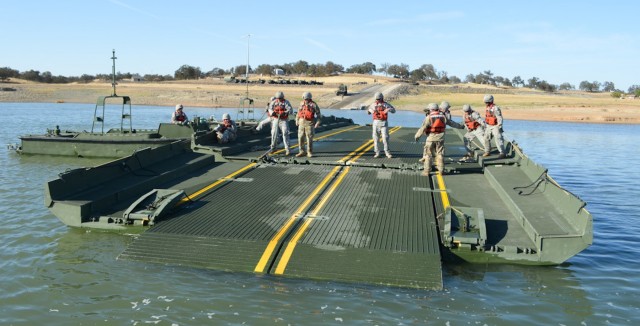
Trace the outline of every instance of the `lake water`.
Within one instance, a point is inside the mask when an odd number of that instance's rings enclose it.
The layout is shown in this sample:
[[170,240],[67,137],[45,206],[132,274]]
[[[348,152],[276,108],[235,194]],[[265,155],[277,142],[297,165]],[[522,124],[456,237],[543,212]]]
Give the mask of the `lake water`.
[[[562,265],[550,267],[469,264],[444,266],[444,291],[428,291],[261,276],[115,260],[133,239],[131,235],[68,228],[43,206],[43,184],[64,170],[106,162],[99,160],[37,156],[20,156],[3,146],[0,155],[0,325],[23,324],[70,325],[78,324],[133,325],[153,324],[164,325],[228,324],[269,325],[558,325],[636,325],[640,320],[640,204],[640,174],[634,162],[640,155],[640,126],[510,121],[506,115],[505,134],[510,139],[515,139],[533,160],[545,166],[559,183],[588,203],[587,207],[594,217],[594,244]],[[62,129],[90,130],[94,104],[22,104],[0,103],[0,140],[3,144],[18,143],[20,135],[42,133],[58,124]],[[136,128],[156,128],[159,121],[168,121],[173,108],[167,107],[134,106],[133,123]],[[418,113],[399,112],[390,117],[391,124],[418,127],[423,117]],[[358,123],[370,122],[364,111],[326,110],[322,113],[352,117]],[[185,111],[189,116],[220,117],[225,110],[186,107]]]

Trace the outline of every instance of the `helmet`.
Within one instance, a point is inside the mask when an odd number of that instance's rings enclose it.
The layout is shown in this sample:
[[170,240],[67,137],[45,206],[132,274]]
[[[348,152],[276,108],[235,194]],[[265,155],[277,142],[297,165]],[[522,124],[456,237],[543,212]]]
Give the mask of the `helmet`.
[[383,98],[383,94],[380,92],[376,92],[374,96],[375,100],[382,100]]
[[277,93],[276,91],[275,98],[280,99],[284,99],[284,95],[283,92],[279,91]]
[[302,99],[312,99],[312,94],[309,92],[304,92],[302,97],[304,98]]
[[494,102],[494,98],[493,95],[488,94],[484,96],[484,103],[492,103]]
[[471,112],[472,110],[471,106],[467,104],[464,104],[462,110],[465,112]]
[[176,110],[180,109],[183,109],[183,105],[181,104],[177,104],[175,108]]
[[440,104],[440,109],[444,110],[448,110],[451,107],[449,103],[450,102],[444,101]]
[[437,103],[429,103],[427,107],[428,110],[430,111],[434,111],[439,110],[439,107]]
[[223,121],[224,120],[226,119],[230,120],[230,115],[228,113],[224,113],[222,116]]

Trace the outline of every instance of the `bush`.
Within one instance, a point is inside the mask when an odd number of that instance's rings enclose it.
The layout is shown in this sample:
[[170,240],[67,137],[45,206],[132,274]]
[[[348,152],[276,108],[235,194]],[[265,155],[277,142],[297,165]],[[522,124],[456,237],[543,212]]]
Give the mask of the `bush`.
[[618,91],[613,91],[615,92],[611,92],[611,96],[615,98],[621,98],[623,94],[622,93]]

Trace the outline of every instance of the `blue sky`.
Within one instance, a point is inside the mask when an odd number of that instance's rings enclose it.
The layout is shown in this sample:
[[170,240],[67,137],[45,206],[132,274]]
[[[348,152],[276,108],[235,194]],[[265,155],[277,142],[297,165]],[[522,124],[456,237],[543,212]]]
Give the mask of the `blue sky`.
[[50,71],[53,75],[76,76],[83,74],[111,73],[111,50],[116,49],[118,71],[145,74],[173,74],[181,65],[188,64],[207,72],[215,67],[227,69],[247,62],[247,35],[250,34],[250,65],[291,63],[303,59],[311,64],[331,61],[347,67],[365,62],[398,64],[403,63],[414,69],[424,64],[432,64],[436,69],[461,78],[487,70],[509,79],[519,74],[525,81],[534,76],[554,84],[568,82],[577,87],[581,81],[610,81],[625,92],[629,86],[640,83],[640,25],[637,21],[640,4],[635,1],[402,1],[261,1],[239,0],[229,1],[197,0],[170,1],[146,0],[0,0],[3,26],[0,42],[0,65],[23,71],[29,70]]

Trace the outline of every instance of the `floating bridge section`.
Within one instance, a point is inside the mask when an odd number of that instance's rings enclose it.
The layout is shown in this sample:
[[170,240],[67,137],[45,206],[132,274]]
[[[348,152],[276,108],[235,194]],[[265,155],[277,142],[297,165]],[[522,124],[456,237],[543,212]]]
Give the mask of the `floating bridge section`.
[[262,153],[248,152],[234,156],[231,162],[222,164],[234,172],[224,175],[211,171],[202,174],[198,184],[170,184],[170,188],[185,189],[190,196],[182,208],[170,219],[158,223],[142,234],[120,255],[122,259],[200,267],[226,271],[279,275],[292,277],[434,289],[442,289],[442,269],[431,179],[420,175],[420,165],[417,161],[422,155],[422,144],[413,140],[414,130],[391,128],[390,147],[395,158],[373,158],[370,126],[351,126],[315,135],[314,158],[286,156],[277,153],[265,162],[256,163],[256,156]]

